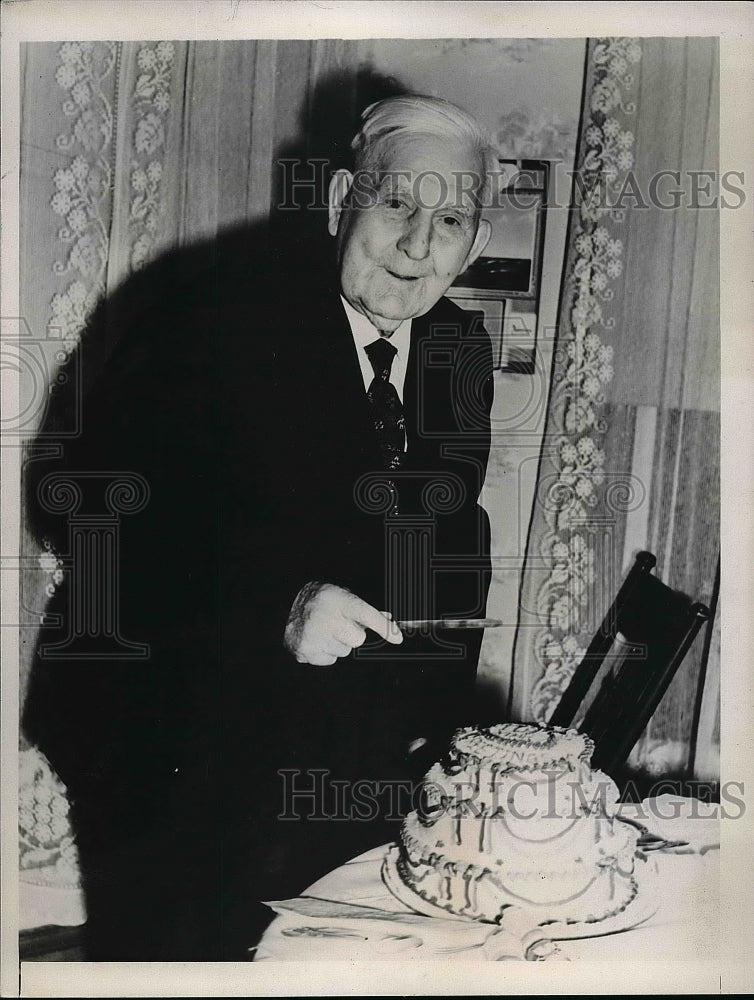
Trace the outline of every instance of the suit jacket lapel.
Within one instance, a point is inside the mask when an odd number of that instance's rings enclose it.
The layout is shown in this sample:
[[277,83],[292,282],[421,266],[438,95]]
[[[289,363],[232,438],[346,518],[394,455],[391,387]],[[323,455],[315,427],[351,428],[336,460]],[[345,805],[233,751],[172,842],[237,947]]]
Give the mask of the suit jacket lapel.
[[430,454],[435,452],[435,439],[431,436],[432,430],[445,423],[444,413],[448,405],[450,389],[450,368],[431,356],[434,343],[433,332],[442,315],[442,300],[427,313],[413,320],[410,350],[404,389],[404,408],[408,441],[409,462],[414,465],[426,465]]
[[[338,439],[351,442],[361,456],[361,462],[379,468],[379,449],[370,407],[364,388],[361,371],[349,322],[337,291],[328,288],[327,306],[318,313],[316,335],[317,340],[318,378],[321,384],[321,406],[331,408],[324,416],[326,424],[332,420],[339,420]],[[322,322],[318,316],[326,317]]]

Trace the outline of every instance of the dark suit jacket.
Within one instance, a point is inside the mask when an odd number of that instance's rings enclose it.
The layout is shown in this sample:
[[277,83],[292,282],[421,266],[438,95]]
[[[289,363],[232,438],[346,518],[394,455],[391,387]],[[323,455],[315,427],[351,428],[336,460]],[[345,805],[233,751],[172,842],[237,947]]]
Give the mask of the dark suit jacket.
[[[101,309],[83,343],[83,429],[56,460],[32,460],[27,469],[28,492],[37,530],[67,552],[69,522],[45,510],[45,475],[61,471],[79,481],[84,511],[102,510],[102,481],[82,472],[135,472],[149,484],[149,502],[119,522],[118,603],[122,639],[149,644],[147,659],[84,658],[92,639],[75,637],[62,660],[43,656],[45,643],[59,641],[70,623],[72,585],[59,589],[49,610],[62,616],[63,628],[43,630],[23,720],[28,736],[42,747],[70,789],[92,912],[120,949],[99,938],[99,957],[237,957],[242,943],[250,943],[250,901],[299,891],[319,873],[390,836],[384,821],[412,807],[408,792],[395,799],[395,782],[419,777],[428,757],[411,758],[407,748],[414,737],[436,738],[434,756],[452,726],[465,723],[482,634],[435,631],[392,647],[373,636],[359,652],[328,668],[297,664],[281,645],[285,621],[298,588],[310,580],[337,583],[401,619],[484,614],[489,574],[489,528],[478,502],[488,455],[492,365],[489,341],[479,321],[445,299],[415,321],[404,392],[408,445],[404,467],[390,478],[399,498],[399,516],[385,516],[386,484],[354,346],[333,273],[310,253],[291,263],[270,249],[260,256],[233,243],[162,262],[132,281]],[[53,440],[74,400],[64,396],[50,407],[46,441]],[[321,780],[325,800],[300,795]]]

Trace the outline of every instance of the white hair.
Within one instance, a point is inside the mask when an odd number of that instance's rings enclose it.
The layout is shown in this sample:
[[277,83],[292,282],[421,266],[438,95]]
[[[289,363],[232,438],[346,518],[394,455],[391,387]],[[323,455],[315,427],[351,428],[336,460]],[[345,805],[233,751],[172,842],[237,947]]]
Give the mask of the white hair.
[[490,137],[470,114],[446,100],[423,95],[405,94],[373,103],[363,111],[361,129],[350,144],[355,154],[354,171],[379,171],[384,169],[398,140],[419,135],[426,135],[437,138],[459,140],[466,144],[479,163],[481,181],[478,195],[482,203],[490,191],[493,178],[500,170],[497,151]]

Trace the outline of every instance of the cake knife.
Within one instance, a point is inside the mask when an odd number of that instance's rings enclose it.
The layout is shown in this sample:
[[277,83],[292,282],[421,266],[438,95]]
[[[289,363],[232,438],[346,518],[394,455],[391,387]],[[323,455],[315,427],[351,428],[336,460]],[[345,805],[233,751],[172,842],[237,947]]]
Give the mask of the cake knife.
[[414,620],[399,620],[395,623],[399,628],[411,630],[426,627],[437,627],[457,629],[476,628],[492,628],[501,627],[505,624],[502,620],[487,618],[479,618],[475,619],[436,619]]

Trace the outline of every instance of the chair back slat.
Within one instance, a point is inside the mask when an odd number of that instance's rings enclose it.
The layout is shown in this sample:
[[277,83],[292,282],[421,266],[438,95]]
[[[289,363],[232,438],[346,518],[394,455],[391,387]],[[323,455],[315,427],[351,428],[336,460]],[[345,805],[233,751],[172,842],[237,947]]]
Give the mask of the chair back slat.
[[553,714],[549,721],[550,725],[569,726],[573,721],[610,649],[614,642],[617,633],[619,612],[634,595],[643,578],[648,576],[657,561],[652,553],[640,553],[603,620]]
[[652,717],[702,625],[710,616],[709,608],[702,604],[692,604],[687,597],[672,590],[650,573],[656,562],[652,553],[640,553],[549,721],[550,725],[568,726],[573,724],[599,673],[611,657],[615,662],[603,675],[597,692],[578,727],[595,741],[593,765],[609,772],[623,764]]
[[[658,659],[650,663],[648,671],[642,673],[642,682],[632,696],[626,696],[631,679],[631,668],[625,665],[623,669],[628,671],[627,682],[614,688],[615,706],[620,714],[620,721],[617,725],[609,704],[606,709],[606,723],[601,739],[595,742],[594,766],[610,772],[624,763],[654,714],[703,623],[709,618],[709,611],[704,605],[698,604],[688,610],[685,631],[679,636],[670,657],[663,662]],[[642,669],[642,664],[637,671],[635,663],[633,672],[634,678]],[[585,728],[596,723],[585,718]]]

